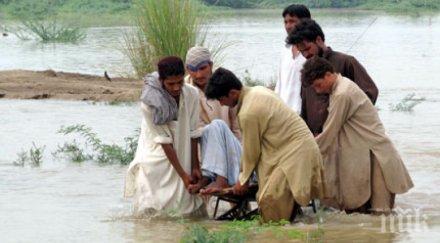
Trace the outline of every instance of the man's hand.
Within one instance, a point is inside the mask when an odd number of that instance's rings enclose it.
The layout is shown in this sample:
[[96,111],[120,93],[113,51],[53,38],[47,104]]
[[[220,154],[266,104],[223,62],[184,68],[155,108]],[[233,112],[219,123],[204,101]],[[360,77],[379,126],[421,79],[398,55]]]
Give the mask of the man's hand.
[[243,185],[241,185],[239,181],[234,185],[233,189],[233,193],[236,195],[243,195],[247,192],[249,185],[248,187],[248,182],[247,182]]
[[191,179],[192,179],[191,183],[198,183],[202,178],[202,174],[200,168],[195,168],[193,169],[192,170]]
[[185,174],[182,178],[182,180],[186,189],[189,191],[190,187],[190,186],[192,183],[192,181],[191,176],[185,173]]

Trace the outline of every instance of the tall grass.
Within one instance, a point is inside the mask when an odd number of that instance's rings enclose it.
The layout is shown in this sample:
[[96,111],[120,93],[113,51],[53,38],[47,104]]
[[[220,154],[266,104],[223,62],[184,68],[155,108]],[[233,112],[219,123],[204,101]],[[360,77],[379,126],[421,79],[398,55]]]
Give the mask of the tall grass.
[[[193,0],[133,0],[133,23],[135,27],[134,32],[125,34],[125,53],[128,57],[137,76],[142,77],[146,74],[153,71],[158,60],[162,57],[172,55],[181,57],[184,61],[188,49],[196,45],[206,46],[206,38],[208,29],[205,24],[205,16],[201,14],[200,2]],[[221,41],[210,47],[213,57],[219,56],[222,50],[228,46]]]
[[86,36],[85,32],[79,27],[70,27],[62,23],[58,23],[56,19],[52,20],[43,21],[35,20],[30,20],[22,21],[23,26],[24,26],[26,31],[39,39],[43,42],[69,42],[74,43],[84,39]]

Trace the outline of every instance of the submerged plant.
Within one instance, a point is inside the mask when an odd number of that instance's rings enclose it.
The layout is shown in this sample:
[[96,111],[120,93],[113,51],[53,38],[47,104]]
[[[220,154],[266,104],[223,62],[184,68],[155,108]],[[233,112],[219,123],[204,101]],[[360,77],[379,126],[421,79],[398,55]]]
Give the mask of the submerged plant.
[[31,149],[29,151],[29,158],[32,166],[40,166],[41,162],[42,164],[43,154],[46,146],[38,147],[33,141]]
[[188,227],[180,241],[180,242],[185,243],[215,243],[219,242],[224,243],[236,243],[245,242],[246,236],[241,232],[234,230],[229,229],[216,231],[210,231],[206,228],[198,224],[193,224]]
[[32,146],[28,151],[24,150],[20,152],[17,154],[18,158],[14,161],[13,162],[14,165],[19,166],[24,166],[28,162],[31,166],[36,167],[40,166],[43,161],[43,156],[45,148],[45,146],[41,146],[41,147],[37,146],[34,142],[32,142]]
[[74,134],[80,135],[85,141],[84,146],[92,150],[91,154],[84,153],[84,149],[80,147],[76,140],[70,143],[66,143],[58,148],[54,155],[62,154],[63,155],[70,160],[76,162],[81,162],[87,160],[93,160],[101,164],[110,164],[117,163],[125,165],[129,163],[133,160],[136,151],[139,133],[138,128],[135,135],[124,138],[125,146],[121,146],[114,144],[104,144],[101,139],[99,139],[97,135],[91,128],[84,125],[70,125],[72,126],[63,127],[57,132],[65,135]]
[[74,139],[73,142],[69,143],[65,143],[62,147],[58,145],[58,149],[52,154],[56,157],[60,155],[64,156],[64,157],[73,162],[79,163],[87,160],[91,160],[94,156],[85,153],[84,151]]
[[17,153],[18,158],[12,163],[16,166],[21,166],[23,167],[28,160],[29,162],[29,159],[27,151],[20,151],[22,152]]
[[[24,28],[21,28],[19,32],[15,32],[15,35],[21,39],[29,38],[29,35],[33,35],[39,39],[43,42],[69,42],[74,43],[83,40],[86,36],[85,32],[81,28],[68,26],[64,23],[60,23],[55,19],[53,20],[28,20],[22,21]],[[28,34],[24,34],[25,30]]]
[[245,70],[245,74],[243,77],[243,83],[247,86],[251,87],[258,86],[263,86],[273,90],[275,87],[276,81],[275,79],[271,79],[268,83],[262,80],[253,78],[248,70]]
[[391,112],[412,112],[414,107],[419,104],[426,100],[426,98],[424,97],[419,98],[415,98],[415,93],[410,93],[402,99],[399,103],[395,104],[390,104],[392,103],[389,104]]

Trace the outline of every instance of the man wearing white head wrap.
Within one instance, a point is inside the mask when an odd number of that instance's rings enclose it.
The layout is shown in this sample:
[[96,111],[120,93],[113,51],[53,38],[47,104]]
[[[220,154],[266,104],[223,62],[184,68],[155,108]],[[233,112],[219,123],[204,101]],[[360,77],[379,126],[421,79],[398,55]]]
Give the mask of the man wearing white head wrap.
[[199,191],[202,193],[211,193],[235,184],[238,178],[239,170],[239,163],[241,155],[241,146],[240,141],[241,137],[236,116],[236,109],[223,106],[216,100],[207,100],[205,95],[204,90],[213,72],[213,64],[210,51],[206,47],[194,46],[188,51],[185,64],[188,72],[187,82],[196,87],[199,91],[200,113],[199,126],[203,128],[203,134],[200,139],[202,170],[203,180],[192,189],[197,191],[212,182],[208,187]]

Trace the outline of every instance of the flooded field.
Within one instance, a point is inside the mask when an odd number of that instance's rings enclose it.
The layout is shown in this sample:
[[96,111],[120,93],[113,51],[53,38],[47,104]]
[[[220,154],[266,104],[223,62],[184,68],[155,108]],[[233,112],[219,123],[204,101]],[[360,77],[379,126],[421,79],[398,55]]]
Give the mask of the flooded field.
[[[76,164],[55,158],[50,154],[61,144],[69,138],[56,133],[62,125],[84,124],[92,128],[104,142],[123,144],[123,138],[130,135],[140,126],[141,116],[137,104],[117,106],[80,102],[49,100],[40,101],[28,100],[0,100],[0,242],[66,241],[83,242],[147,242],[178,241],[187,224],[174,220],[159,220],[135,219],[131,216],[131,204],[122,197],[124,178],[126,167],[118,165],[101,166],[91,162]],[[319,223],[311,212],[299,218],[299,222],[289,227],[304,230],[320,227],[324,230],[323,242],[363,242],[378,241],[436,242],[440,237],[440,110],[440,81],[436,72],[440,66],[440,17],[397,17],[346,12],[320,14],[317,18],[324,30],[328,44],[336,50],[347,51],[358,58],[367,69],[379,87],[380,93],[377,104],[381,118],[391,138],[400,152],[416,186],[409,193],[396,197],[397,216],[385,218],[363,215],[328,212],[322,213],[323,221]],[[12,36],[0,39],[0,70],[17,69],[41,70],[50,68],[61,71],[101,74],[106,70],[112,74],[126,74],[130,72],[130,64],[120,51],[123,33],[127,28],[89,28],[87,39],[78,45],[58,44],[41,45],[32,41],[22,42]],[[216,20],[211,29],[211,42],[218,38],[238,42],[227,50],[223,65],[242,75],[246,69],[256,78],[266,80],[276,75],[279,53],[285,33],[278,13],[246,13],[239,18],[233,16]],[[21,150],[31,148],[32,142],[45,147],[44,161],[39,168],[13,166],[13,162]],[[398,103],[407,95],[412,93],[426,99],[414,108],[412,112],[391,112],[389,105]],[[262,234],[250,239],[264,241],[282,240],[267,234]],[[221,223],[206,220],[201,223],[213,228],[218,227]]]

